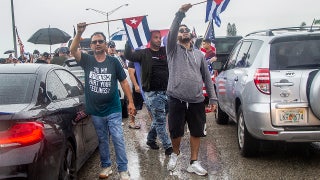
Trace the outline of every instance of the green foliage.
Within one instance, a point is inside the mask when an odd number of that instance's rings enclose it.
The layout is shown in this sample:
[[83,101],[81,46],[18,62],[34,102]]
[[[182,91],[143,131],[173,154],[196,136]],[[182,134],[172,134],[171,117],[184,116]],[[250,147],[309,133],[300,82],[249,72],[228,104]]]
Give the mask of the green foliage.
[[236,36],[237,35],[237,31],[236,26],[233,22],[232,26],[231,23],[228,23],[227,28],[227,36]]

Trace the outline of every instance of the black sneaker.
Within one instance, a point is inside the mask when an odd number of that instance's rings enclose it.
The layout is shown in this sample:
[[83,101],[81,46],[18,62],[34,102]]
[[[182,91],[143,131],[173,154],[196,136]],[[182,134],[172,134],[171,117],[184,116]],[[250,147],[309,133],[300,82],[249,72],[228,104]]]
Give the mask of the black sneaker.
[[156,142],[147,142],[146,144],[152,149],[159,149],[159,147]]
[[167,148],[165,151],[165,155],[171,155],[173,151],[173,148],[171,147]]

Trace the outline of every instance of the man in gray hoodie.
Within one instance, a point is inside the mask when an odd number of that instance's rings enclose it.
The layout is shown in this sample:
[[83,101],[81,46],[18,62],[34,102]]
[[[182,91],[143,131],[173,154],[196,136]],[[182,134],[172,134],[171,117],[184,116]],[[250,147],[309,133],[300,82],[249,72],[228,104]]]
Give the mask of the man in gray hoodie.
[[169,115],[168,120],[170,135],[173,147],[173,152],[170,156],[170,159],[167,166],[168,170],[173,171],[175,168],[180,152],[180,147],[181,139],[184,134],[184,129],[185,123],[187,123],[190,131],[190,147],[191,151],[190,164],[187,169],[188,172],[197,174],[202,176],[207,175],[207,171],[202,167],[198,161],[198,155],[200,144],[200,137],[204,137],[206,118],[204,100],[205,99],[202,92],[203,83],[205,84],[209,98],[209,103],[214,111],[216,108],[217,100],[213,85],[204,55],[198,50],[192,48],[191,41],[191,36],[190,29],[185,25],[181,25],[181,22],[185,16],[185,13],[193,6],[190,4],[184,4],[176,14],[171,26],[167,41],[167,53],[169,73],[169,77],[167,90],[167,94],[169,97]]

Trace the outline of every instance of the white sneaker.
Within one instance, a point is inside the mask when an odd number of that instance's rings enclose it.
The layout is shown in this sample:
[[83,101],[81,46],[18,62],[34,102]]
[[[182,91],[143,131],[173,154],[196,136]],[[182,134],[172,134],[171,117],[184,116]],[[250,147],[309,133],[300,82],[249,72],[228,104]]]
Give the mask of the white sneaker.
[[111,166],[110,166],[106,168],[102,168],[102,169],[99,175],[99,178],[102,179],[108,178],[110,174],[111,176],[112,172]]
[[194,173],[201,176],[204,176],[208,174],[206,170],[203,168],[202,167],[198,161],[194,161],[191,165],[188,166],[187,171],[190,173]]
[[130,178],[129,172],[127,171],[124,171],[120,172],[120,179],[123,180],[129,180]]
[[169,171],[173,171],[175,169],[179,155],[178,155],[174,153],[173,152],[170,156],[170,158],[168,164],[167,163],[167,168]]

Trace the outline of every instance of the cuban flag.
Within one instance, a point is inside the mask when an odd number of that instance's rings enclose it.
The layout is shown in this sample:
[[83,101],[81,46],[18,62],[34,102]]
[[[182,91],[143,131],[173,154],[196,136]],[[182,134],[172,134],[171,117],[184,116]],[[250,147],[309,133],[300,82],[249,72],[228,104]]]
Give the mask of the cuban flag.
[[207,1],[206,12],[206,17],[205,22],[207,22],[213,19],[218,27],[220,27],[221,23],[221,20],[219,16],[226,8],[230,0],[209,0]]
[[150,32],[147,21],[146,16],[139,16],[137,17],[133,17],[122,19],[125,29],[127,36],[132,47],[134,49],[138,48],[142,46],[146,46],[148,43],[150,39]]

